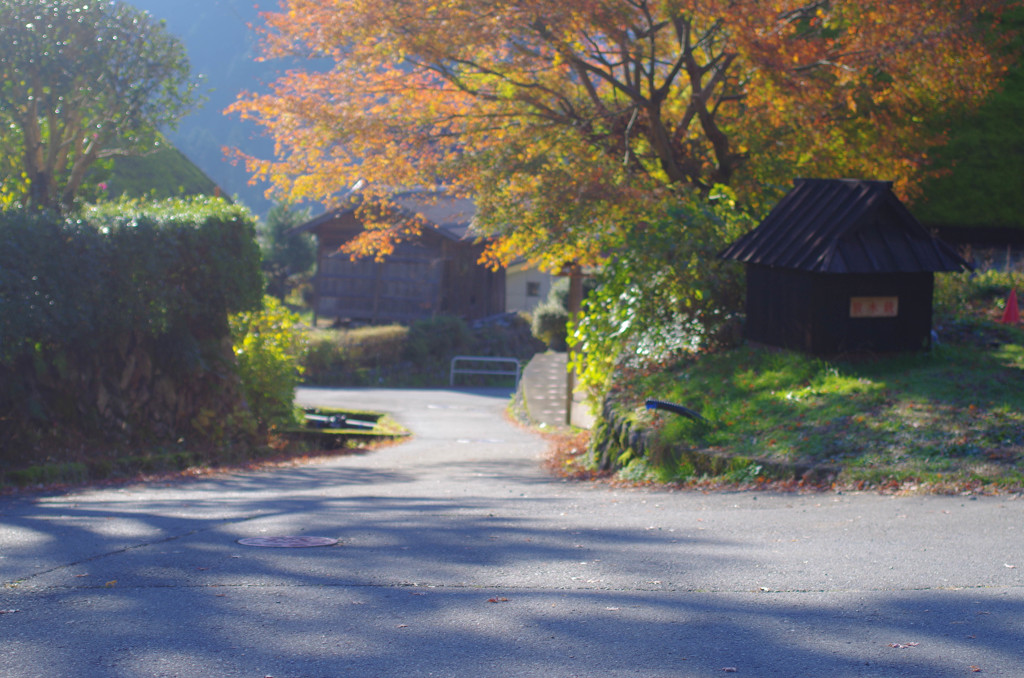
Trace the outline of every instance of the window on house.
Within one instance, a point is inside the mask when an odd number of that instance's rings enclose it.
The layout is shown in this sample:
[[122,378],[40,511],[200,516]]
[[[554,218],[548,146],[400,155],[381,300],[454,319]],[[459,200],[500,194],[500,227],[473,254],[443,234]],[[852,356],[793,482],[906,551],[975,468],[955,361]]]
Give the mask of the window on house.
[[540,297],[540,282],[528,281],[526,284],[526,293],[528,297]]

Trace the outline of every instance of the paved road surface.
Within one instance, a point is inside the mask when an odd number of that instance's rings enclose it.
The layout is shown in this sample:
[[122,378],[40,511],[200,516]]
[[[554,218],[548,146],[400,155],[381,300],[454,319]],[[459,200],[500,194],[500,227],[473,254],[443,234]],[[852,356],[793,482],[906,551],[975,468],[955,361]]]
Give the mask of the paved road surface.
[[[505,396],[437,391],[353,391],[303,389],[302,402],[388,409],[417,434],[403,445],[305,466],[172,483],[0,499],[0,671],[3,678],[144,676],[318,678],[342,676],[770,676],[1024,676],[1024,500],[1011,498],[885,497],[868,494],[669,493],[559,482],[538,468],[544,440],[504,420]],[[235,543],[243,537],[282,535],[326,536],[342,540],[339,546],[301,549],[255,548]]]

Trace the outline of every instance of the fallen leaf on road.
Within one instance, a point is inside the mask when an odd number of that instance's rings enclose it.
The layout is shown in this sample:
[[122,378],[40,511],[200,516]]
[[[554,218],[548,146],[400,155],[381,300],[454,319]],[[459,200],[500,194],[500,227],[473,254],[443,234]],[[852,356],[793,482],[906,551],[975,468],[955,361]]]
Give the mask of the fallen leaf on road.
[[1004,562],[1004,567],[1011,569],[1016,569],[1016,565],[1005,563]]
[[104,588],[112,588],[117,585],[117,580],[112,580],[110,581],[109,581],[104,584]]
[[395,628],[408,628],[408,625],[406,624],[400,624]]
[[915,647],[920,644],[916,642],[910,642],[908,643],[890,643],[889,647],[900,649],[903,649],[911,647]]
[[12,614],[20,612],[20,610],[16,609],[5,609],[7,610],[0,609],[0,615],[5,614]]
[[495,603],[508,602],[508,598],[504,597],[500,597],[502,598],[490,598],[487,602],[491,603]]
[[983,670],[979,667],[974,665],[972,665],[969,667],[972,672],[977,673],[979,673]]
[[726,667],[721,670],[726,673],[737,673],[739,670],[735,667]]

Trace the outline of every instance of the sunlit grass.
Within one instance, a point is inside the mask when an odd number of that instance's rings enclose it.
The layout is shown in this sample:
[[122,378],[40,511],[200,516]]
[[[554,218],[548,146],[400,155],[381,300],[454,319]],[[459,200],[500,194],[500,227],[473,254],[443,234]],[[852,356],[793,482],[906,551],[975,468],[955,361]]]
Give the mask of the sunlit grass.
[[[662,449],[706,449],[761,462],[834,467],[844,482],[918,481],[933,483],[952,481],[1024,486],[1024,344],[1024,336],[1020,331],[999,327],[1009,342],[996,345],[976,342],[941,344],[928,353],[838,360],[825,360],[789,351],[749,346],[684,361],[647,374],[637,373],[624,380],[616,396],[624,406],[629,400],[639,408],[647,397],[675,402],[699,411],[707,422],[700,423],[662,412],[646,414]],[[660,469],[661,479],[685,475],[686,469]],[[678,455],[666,454],[658,463],[670,467]]]

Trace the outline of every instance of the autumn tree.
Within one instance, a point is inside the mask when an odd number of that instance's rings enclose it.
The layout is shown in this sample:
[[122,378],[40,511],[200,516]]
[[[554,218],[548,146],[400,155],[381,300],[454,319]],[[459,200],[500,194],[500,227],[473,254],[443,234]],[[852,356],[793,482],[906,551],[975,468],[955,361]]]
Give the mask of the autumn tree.
[[[925,123],[949,108],[972,107],[996,85],[1004,69],[984,28],[1010,0],[863,1],[823,0],[442,0],[283,0],[280,11],[266,14],[266,55],[332,60],[332,69],[297,69],[278,79],[267,94],[243,94],[229,110],[263,125],[277,142],[275,158],[244,158],[255,179],[269,180],[277,193],[288,200],[313,199],[328,203],[361,178],[383,195],[393,187],[442,184],[477,200],[477,226],[495,237],[489,253],[498,261],[523,254],[554,267],[567,260],[594,261],[620,242],[626,228],[665,215],[665,206],[708,194],[714,185],[730,185],[742,201],[753,202],[766,184],[788,184],[797,175],[891,178],[905,197],[930,170],[924,150],[942,139],[942,131]],[[382,222],[351,247],[384,250],[403,230]]]
[[160,145],[162,128],[170,127],[196,104],[196,83],[190,80],[188,60],[181,43],[148,15],[122,2],[89,2],[85,0],[5,0],[0,6],[0,123],[5,129],[0,138],[4,155],[21,161],[0,166],[0,193],[45,209],[68,210],[92,165],[103,158],[144,152]]

